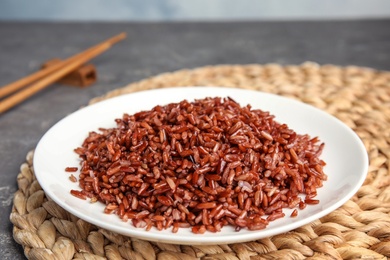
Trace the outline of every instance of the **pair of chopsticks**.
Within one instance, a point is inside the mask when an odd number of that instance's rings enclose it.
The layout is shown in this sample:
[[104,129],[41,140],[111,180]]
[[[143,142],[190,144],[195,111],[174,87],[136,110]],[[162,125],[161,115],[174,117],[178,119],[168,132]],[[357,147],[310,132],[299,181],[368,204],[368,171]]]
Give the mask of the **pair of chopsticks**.
[[113,45],[127,37],[125,33],[121,33],[86,50],[69,58],[23,78],[0,88],[0,99],[5,97],[19,90],[20,91],[0,101],[0,114],[19,104],[31,96],[55,82],[81,66],[110,48]]

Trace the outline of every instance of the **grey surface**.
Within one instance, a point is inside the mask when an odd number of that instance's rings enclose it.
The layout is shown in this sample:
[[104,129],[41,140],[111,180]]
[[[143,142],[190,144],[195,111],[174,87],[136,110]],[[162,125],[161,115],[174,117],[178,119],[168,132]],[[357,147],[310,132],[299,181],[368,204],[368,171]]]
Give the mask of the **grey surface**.
[[128,32],[128,38],[92,61],[97,67],[99,80],[94,86],[84,89],[55,85],[39,93],[24,103],[0,116],[0,259],[23,259],[23,250],[12,238],[12,225],[9,221],[13,193],[17,190],[16,177],[28,151],[34,148],[44,133],[60,119],[87,104],[90,99],[127,84],[159,73],[214,64],[234,64],[263,63],[298,64],[309,60],[322,64],[353,65],[369,67],[382,70],[390,70],[390,20],[372,21],[326,22],[256,22],[232,23],[90,23],[0,23],[0,86],[37,70],[42,62],[54,57],[64,58],[81,51],[98,42],[123,31]]

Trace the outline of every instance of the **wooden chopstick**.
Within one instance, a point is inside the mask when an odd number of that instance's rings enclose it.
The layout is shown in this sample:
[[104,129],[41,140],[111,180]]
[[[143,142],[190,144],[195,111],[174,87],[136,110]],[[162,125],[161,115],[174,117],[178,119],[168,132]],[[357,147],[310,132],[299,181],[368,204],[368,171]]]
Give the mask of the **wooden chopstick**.
[[107,50],[113,45],[126,37],[126,33],[121,33],[99,44],[92,47],[81,53],[75,55],[57,64],[50,66],[46,69],[37,72],[1,88],[0,91],[0,98],[10,93],[14,92],[27,85],[33,83],[33,84],[0,102],[0,114],[25,100],[39,91],[47,87],[69,73],[100,54]]

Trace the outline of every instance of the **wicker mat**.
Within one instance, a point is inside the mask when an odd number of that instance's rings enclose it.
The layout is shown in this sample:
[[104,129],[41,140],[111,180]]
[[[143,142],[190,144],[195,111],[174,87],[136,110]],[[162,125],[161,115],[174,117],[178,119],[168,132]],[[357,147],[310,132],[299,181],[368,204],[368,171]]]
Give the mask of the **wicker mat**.
[[320,219],[287,233],[251,242],[223,245],[188,246],[149,242],[119,235],[95,226],[73,216],[45,197],[44,193],[35,178],[32,164],[33,152],[29,153],[17,179],[19,190],[15,193],[13,209],[10,218],[14,226],[13,233],[15,241],[22,245],[26,256],[30,259],[306,259],[387,259],[390,255],[390,73],[361,67],[341,67],[330,65],[320,65],[313,63],[305,63],[297,66],[282,66],[274,64],[258,65],[226,65],[205,67],[162,74],[127,86],[109,93],[103,97],[93,99],[91,103],[126,93],[147,89],[180,86],[209,85],[253,89],[295,98],[329,112],[343,121],[355,131],[363,140],[370,158],[370,164],[368,176],[364,184],[352,198],[340,208]]

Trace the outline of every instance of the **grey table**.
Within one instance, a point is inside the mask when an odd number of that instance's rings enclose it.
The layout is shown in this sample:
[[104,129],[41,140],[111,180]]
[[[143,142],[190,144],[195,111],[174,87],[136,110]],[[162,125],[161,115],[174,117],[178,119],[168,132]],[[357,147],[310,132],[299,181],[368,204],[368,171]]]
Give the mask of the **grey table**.
[[284,64],[300,64],[305,61],[313,61],[322,64],[349,65],[363,66],[383,70],[390,70],[390,20],[370,21],[290,22],[188,23],[30,23],[0,22],[0,85],[4,85],[37,70],[43,62],[54,57],[66,58],[122,31],[127,32],[128,38],[97,58],[93,60],[98,72],[98,81],[94,86],[83,89],[58,85],[54,85],[39,93],[27,101],[0,116],[0,259],[24,259],[23,250],[12,238],[12,225],[9,221],[13,195],[17,189],[16,177],[28,151],[34,148],[44,133],[59,120],[87,103],[92,98],[135,81],[161,73],[180,69],[219,64],[277,63]]

